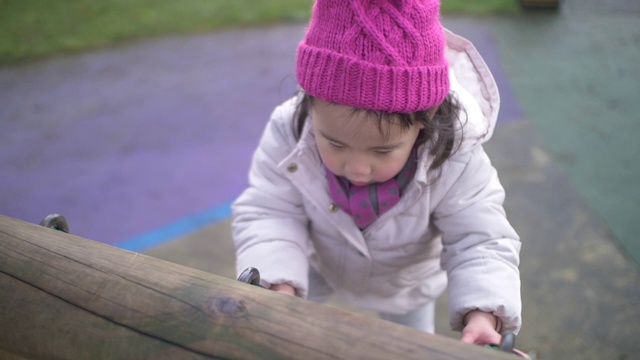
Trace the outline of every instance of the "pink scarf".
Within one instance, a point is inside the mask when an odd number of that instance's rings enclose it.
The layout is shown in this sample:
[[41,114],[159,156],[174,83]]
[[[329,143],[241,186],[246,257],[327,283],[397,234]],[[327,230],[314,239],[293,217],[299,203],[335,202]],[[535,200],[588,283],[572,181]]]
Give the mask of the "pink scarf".
[[398,203],[402,194],[401,193],[409,182],[413,179],[417,166],[417,148],[415,145],[407,162],[399,173],[393,178],[383,183],[375,183],[370,185],[360,186],[356,186],[352,184],[344,177],[338,177],[326,168],[326,172],[329,185],[330,196],[341,208],[344,211],[352,217],[357,225],[361,230],[367,227],[381,215]]

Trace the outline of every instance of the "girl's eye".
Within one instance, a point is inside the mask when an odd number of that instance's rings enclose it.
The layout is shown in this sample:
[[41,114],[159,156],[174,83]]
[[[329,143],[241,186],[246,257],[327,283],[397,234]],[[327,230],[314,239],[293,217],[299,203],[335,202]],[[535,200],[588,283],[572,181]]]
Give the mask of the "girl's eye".
[[376,150],[375,153],[377,155],[383,156],[388,155],[393,151],[391,150]]
[[345,146],[341,145],[331,142],[329,142],[330,147],[336,149],[341,149]]

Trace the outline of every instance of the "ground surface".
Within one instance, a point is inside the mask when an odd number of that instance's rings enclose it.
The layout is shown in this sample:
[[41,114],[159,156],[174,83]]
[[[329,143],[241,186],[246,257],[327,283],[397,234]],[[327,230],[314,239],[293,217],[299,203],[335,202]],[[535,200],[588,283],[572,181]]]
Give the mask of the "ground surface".
[[[69,219],[72,233],[234,278],[228,205],[244,187],[251,154],[271,109],[294,92],[294,49],[304,30],[303,25],[293,24],[275,27],[138,42],[115,48],[0,69],[0,214],[36,223],[49,213],[60,212]],[[640,231],[640,176],[638,131],[640,118],[640,3],[633,1],[566,0],[558,13],[531,13],[511,17],[443,18],[444,25],[473,41],[490,66],[500,86],[503,104],[497,130],[487,148],[507,191],[506,212],[523,239],[522,264],[524,324],[517,346],[538,352],[538,359],[635,359],[640,351],[640,271],[640,243],[634,235]],[[437,331],[448,336],[458,336],[448,331],[445,297],[439,301]]]

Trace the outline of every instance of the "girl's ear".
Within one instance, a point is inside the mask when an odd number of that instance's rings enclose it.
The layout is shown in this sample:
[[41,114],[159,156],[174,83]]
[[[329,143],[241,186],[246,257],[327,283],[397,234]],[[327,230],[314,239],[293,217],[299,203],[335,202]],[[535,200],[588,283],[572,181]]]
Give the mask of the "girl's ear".
[[[437,106],[430,109],[426,110],[426,113],[428,121],[432,121],[435,115],[439,108],[439,106]],[[426,125],[422,121],[418,121],[415,123],[419,124],[420,128],[423,129],[424,129]]]
[[427,111],[428,118],[430,121],[433,120],[434,117],[439,108],[439,106],[435,106]]

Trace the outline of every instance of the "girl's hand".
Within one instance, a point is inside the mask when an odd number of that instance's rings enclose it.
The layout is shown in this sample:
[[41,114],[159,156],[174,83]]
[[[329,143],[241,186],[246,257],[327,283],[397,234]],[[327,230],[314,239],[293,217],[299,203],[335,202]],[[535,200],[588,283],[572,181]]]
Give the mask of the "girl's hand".
[[463,330],[461,340],[466,343],[480,345],[495,344],[499,344],[501,340],[501,335],[496,331],[498,320],[493,314],[480,311],[481,310],[473,310],[465,315],[465,321],[466,325]]
[[295,295],[295,288],[288,284],[284,283],[282,284],[273,284],[270,286],[270,290],[274,291],[288,295],[293,296]]

